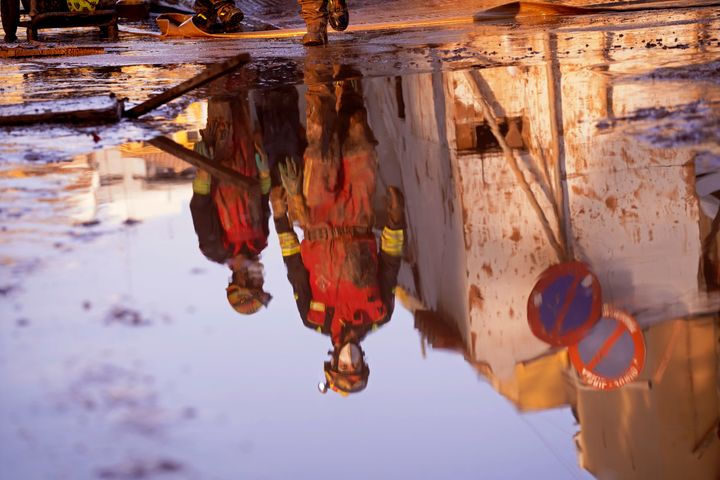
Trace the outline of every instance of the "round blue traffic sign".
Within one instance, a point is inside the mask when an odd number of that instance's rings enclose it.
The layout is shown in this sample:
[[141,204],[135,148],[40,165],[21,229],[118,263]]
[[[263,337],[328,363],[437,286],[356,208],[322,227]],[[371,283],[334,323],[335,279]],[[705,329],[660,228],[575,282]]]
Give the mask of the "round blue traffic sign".
[[549,268],[543,272],[528,298],[528,324],[536,337],[553,346],[567,346],[577,343],[595,324],[601,316],[602,300],[601,288],[597,278],[586,265],[580,262],[566,262]]

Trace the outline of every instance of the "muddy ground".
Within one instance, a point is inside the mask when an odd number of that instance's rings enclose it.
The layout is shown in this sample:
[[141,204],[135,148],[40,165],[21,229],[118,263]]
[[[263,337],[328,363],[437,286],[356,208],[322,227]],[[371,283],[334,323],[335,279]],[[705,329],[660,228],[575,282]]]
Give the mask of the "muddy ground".
[[[645,58],[669,51],[675,54],[666,75],[687,75],[671,68],[698,62],[698,54],[712,62],[720,47],[717,29],[717,8],[666,10],[627,14],[609,14],[494,22],[467,23],[474,13],[503,2],[473,1],[458,5],[453,2],[432,2],[419,6],[411,2],[396,2],[381,8],[374,1],[353,6],[353,23],[357,25],[400,22],[401,26],[377,31],[331,34],[331,43],[319,55],[301,46],[298,38],[225,40],[166,39],[122,32],[118,42],[99,42],[94,32],[49,30],[42,36],[45,42],[105,48],[106,53],[101,55],[0,60],[0,103],[11,104],[77,97],[79,90],[84,95],[102,95],[112,93],[128,100],[129,105],[138,103],[201,71],[203,66],[242,52],[251,53],[253,60],[242,76],[250,87],[265,88],[276,85],[301,83],[309,53],[313,62],[329,64],[341,62],[355,67],[364,76],[393,76],[471,68],[506,67],[525,67],[552,61],[565,64],[582,63],[589,56],[606,58],[614,73],[626,75],[649,73],[642,68]],[[193,100],[204,98],[202,89],[157,111],[142,121],[98,129],[67,130],[58,127],[39,135],[36,129],[4,129],[0,144],[4,158],[10,160],[65,156],[126,141],[143,140],[158,132],[167,133],[183,127],[174,123],[179,112]],[[281,4],[274,2],[250,2],[246,8],[248,16],[282,28],[302,27],[295,4],[288,1]],[[452,23],[443,27],[403,27],[402,23],[432,21],[451,18]],[[564,47],[538,42],[538,35],[549,29],[562,41]],[[707,69],[694,69],[687,74],[710,80],[718,73],[711,64]],[[48,138],[71,138],[74,148],[56,153],[55,143]],[[143,25],[132,24],[133,31],[158,32],[151,20]],[[607,41],[601,44],[588,41],[594,32],[602,32]],[[693,37],[678,37],[677,30],[686,30],[693,25]],[[652,32],[660,27],[661,36]]]

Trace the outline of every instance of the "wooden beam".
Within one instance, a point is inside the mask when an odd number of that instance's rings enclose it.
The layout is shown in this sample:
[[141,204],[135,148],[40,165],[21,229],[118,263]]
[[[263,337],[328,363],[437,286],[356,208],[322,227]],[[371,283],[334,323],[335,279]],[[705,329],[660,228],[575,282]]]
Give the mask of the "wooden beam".
[[19,48],[0,48],[0,58],[22,58],[48,56],[76,56],[102,54],[105,53],[105,49],[100,47],[62,47],[34,48],[21,47]]
[[210,66],[206,70],[194,77],[160,94],[155,96],[125,112],[123,116],[128,118],[135,119],[162,105],[167,103],[183,95],[188,92],[224,75],[237,68],[246,64],[250,61],[250,54],[244,53],[224,62]]
[[40,123],[89,123],[93,124],[117,122],[121,119],[124,101],[111,94],[103,96],[94,96],[71,99],[64,99],[60,101],[33,102],[16,105],[8,105],[0,106],[0,126],[30,125]]
[[214,163],[209,159],[202,155],[181,145],[166,137],[160,136],[149,141],[150,144],[198,168],[205,170],[214,177],[254,194],[260,194],[260,189],[259,182],[255,179],[241,174],[225,166]]

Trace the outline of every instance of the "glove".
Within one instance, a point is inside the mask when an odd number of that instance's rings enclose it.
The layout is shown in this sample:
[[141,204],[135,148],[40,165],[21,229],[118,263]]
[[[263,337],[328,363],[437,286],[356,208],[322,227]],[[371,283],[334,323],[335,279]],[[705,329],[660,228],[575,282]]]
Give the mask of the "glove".
[[[255,154],[255,159],[259,174],[259,178],[261,189],[262,195],[266,194],[270,191],[271,185],[271,180],[267,157],[262,149],[258,149]],[[255,148],[259,148],[257,144]]]
[[387,189],[387,206],[388,226],[393,229],[401,229],[405,228],[405,207],[404,196],[398,188],[390,185]]
[[[217,122],[208,122],[205,129],[200,129],[201,142],[198,143],[203,145],[202,146],[209,154],[202,153],[212,160],[214,152],[214,147],[217,143],[218,139],[218,126]],[[196,143],[196,148],[198,145]]]
[[202,140],[194,144],[193,148],[194,152],[195,152],[209,159],[213,159],[213,150],[205,140]]
[[281,175],[281,179],[288,196],[292,196],[301,195],[302,187],[302,173],[294,160],[288,157],[285,162],[280,164],[278,167]]
[[206,171],[202,169],[198,168],[196,171],[195,176],[193,180],[193,192],[200,195],[209,195],[211,190],[211,175]]
[[269,176],[270,172],[269,171],[268,160],[267,155],[264,150],[260,144],[256,143],[255,146],[256,151],[255,155],[255,159],[258,170],[262,176]]
[[283,187],[278,186],[272,188],[270,192],[270,201],[272,208],[274,218],[281,218],[287,215],[287,203],[285,191]]

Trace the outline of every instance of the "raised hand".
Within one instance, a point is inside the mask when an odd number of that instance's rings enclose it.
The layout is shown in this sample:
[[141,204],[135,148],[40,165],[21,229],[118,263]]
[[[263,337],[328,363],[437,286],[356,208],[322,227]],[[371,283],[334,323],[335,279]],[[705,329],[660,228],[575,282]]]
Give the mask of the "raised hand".
[[293,159],[288,157],[285,161],[279,165],[279,169],[283,185],[288,195],[291,196],[300,195],[302,190],[302,173],[297,163]]

